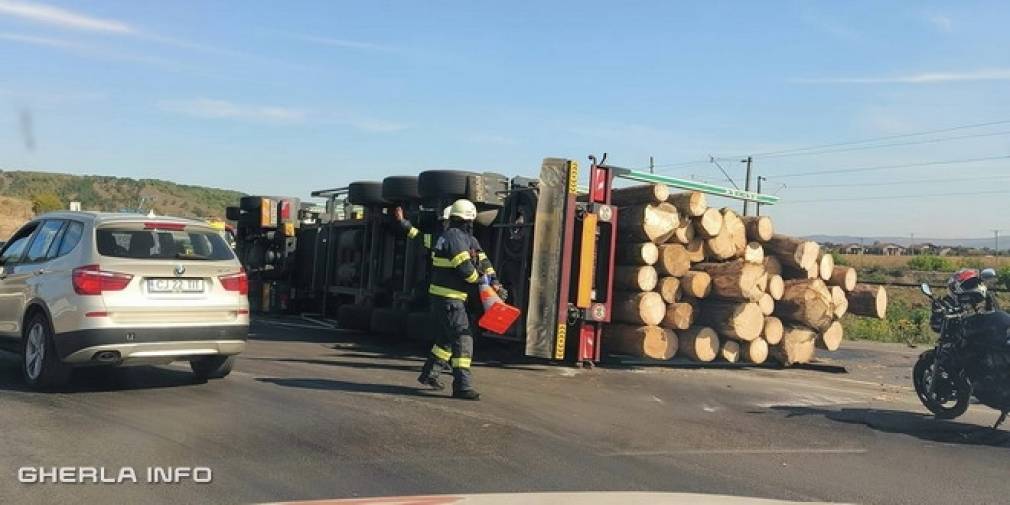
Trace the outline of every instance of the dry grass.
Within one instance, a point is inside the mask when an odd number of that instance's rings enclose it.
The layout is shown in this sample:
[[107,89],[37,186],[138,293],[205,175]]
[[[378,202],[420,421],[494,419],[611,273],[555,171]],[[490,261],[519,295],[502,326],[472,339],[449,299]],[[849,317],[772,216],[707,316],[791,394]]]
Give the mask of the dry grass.
[[4,241],[27,221],[33,217],[32,209],[32,205],[30,201],[6,197],[0,197],[0,240]]
[[[878,267],[887,268],[906,268],[909,260],[915,256],[888,256],[864,254],[860,255],[854,255],[842,254],[841,256],[847,264],[856,268]],[[997,257],[991,256],[945,256],[944,258],[952,264],[955,269],[968,266],[975,267],[982,265],[995,268],[1010,266],[1010,257],[1004,256]]]

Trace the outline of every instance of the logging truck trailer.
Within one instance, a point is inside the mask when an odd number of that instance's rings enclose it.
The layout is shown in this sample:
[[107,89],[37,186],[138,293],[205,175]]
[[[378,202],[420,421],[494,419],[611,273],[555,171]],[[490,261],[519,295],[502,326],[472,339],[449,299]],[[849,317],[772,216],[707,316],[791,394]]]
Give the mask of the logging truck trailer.
[[[605,155],[600,163],[591,156],[587,187],[579,185],[579,164],[572,159],[544,158],[538,178],[508,177],[500,174],[437,170],[422,172],[416,176],[390,176],[381,181],[359,181],[337,188],[314,191],[311,196],[326,199],[325,208],[307,207],[294,198],[249,196],[227,210],[228,218],[237,222],[237,250],[250,278],[250,307],[259,312],[313,313],[336,318],[342,328],[431,340],[438,325],[429,318],[427,286],[431,267],[428,249],[442,230],[441,210],[459,198],[468,198],[479,208],[474,232],[496,269],[499,280],[509,293],[508,302],[522,310],[522,316],[504,335],[484,331],[480,336],[519,343],[527,356],[586,364],[599,362],[605,323],[611,322],[615,251],[618,239],[618,207],[610,202],[615,179],[664,184],[683,189],[772,205],[776,197],[607,165]],[[419,232],[410,238],[391,216],[393,208],[400,206]]]

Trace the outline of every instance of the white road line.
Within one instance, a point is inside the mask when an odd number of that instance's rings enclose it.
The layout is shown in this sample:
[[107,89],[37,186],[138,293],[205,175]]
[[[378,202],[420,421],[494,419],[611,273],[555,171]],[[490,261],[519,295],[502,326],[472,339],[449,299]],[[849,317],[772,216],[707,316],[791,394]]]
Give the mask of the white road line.
[[606,456],[630,457],[649,456],[705,455],[763,455],[786,454],[863,454],[869,451],[864,448],[777,448],[749,449],[740,448],[736,449],[691,449],[656,451],[625,451],[606,453]]

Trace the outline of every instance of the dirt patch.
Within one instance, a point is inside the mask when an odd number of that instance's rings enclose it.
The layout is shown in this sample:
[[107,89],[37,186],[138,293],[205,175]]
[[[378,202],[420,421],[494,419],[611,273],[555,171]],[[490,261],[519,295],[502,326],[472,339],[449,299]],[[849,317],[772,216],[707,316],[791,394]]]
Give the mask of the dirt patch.
[[31,201],[7,197],[0,197],[0,241],[5,241],[19,228],[27,221],[31,219],[34,215],[32,211],[32,205]]

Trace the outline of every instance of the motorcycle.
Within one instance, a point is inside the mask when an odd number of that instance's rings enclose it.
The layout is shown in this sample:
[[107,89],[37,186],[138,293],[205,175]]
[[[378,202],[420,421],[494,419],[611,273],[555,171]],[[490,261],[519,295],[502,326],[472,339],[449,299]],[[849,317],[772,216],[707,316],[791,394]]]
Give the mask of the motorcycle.
[[993,294],[996,277],[994,269],[985,269],[974,277],[966,276],[972,288],[955,290],[950,285],[946,296],[936,297],[927,283],[921,284],[921,291],[930,299],[932,312],[930,320],[931,328],[940,334],[935,348],[921,354],[913,369],[913,380],[916,392],[922,404],[939,419],[954,419],[965,413],[973,396],[981,403],[1002,412],[992,429],[997,428],[1005,421],[1010,410],[1010,314],[999,309],[998,302]]

